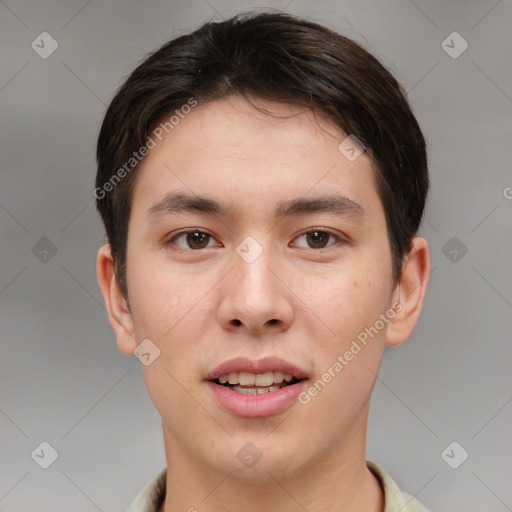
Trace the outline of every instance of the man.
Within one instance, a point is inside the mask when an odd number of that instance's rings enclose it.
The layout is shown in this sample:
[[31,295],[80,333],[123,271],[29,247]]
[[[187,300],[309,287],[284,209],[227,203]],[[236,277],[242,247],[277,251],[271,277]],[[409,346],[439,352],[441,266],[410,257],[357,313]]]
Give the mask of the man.
[[416,512],[425,510],[413,497],[400,491],[383,467],[364,459],[369,402],[385,347],[403,343],[413,331],[422,307],[430,266],[427,242],[417,235],[429,186],[425,140],[398,83],[376,59],[352,41],[317,24],[281,13],[248,13],[220,23],[209,23],[194,32],[169,42],[142,63],[118,91],[106,113],[98,141],[98,170],[94,192],[109,242],[98,251],[98,279],[121,352],[139,357],[149,395],[161,416],[167,465],[138,495],[129,511],[290,511]]

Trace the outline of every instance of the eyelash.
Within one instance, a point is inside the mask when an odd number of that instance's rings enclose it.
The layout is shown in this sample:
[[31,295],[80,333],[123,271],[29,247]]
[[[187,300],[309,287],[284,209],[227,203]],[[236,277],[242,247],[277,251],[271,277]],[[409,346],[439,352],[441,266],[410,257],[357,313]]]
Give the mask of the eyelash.
[[[204,234],[212,239],[216,239],[213,236],[206,232],[198,229],[193,229],[189,230],[186,230],[176,233],[163,244],[167,246],[172,244],[177,245],[173,242],[178,239],[182,236],[192,233],[197,233]],[[311,233],[323,233],[335,238],[338,241],[342,243],[348,243],[348,241],[344,239],[340,236],[333,232],[329,230],[317,228],[313,228],[298,235],[296,239]],[[319,248],[320,249],[308,247],[309,250],[318,251],[324,251],[337,244],[332,244],[325,247]],[[186,249],[180,246],[178,246],[180,249],[194,251],[200,251],[205,249],[209,249],[211,247],[207,247],[200,249],[194,249],[190,248]]]

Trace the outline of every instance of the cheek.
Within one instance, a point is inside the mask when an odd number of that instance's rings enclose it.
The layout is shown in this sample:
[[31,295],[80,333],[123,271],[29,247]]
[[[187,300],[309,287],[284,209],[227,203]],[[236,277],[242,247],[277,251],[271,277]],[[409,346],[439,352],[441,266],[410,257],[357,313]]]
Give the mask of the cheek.
[[377,266],[367,265],[360,268],[346,268],[324,275],[321,279],[317,276],[303,276],[297,294],[301,298],[302,312],[307,318],[307,322],[319,327],[318,333],[324,333],[323,344],[327,348],[326,353],[330,352],[329,347],[340,349],[367,327],[373,324],[388,307],[388,301],[390,293],[389,284],[383,277],[384,273]]
[[[183,388],[190,389],[196,385],[201,361],[205,353],[200,347],[211,338],[211,294],[208,293],[219,279],[214,275],[184,272],[165,260],[165,255],[150,258],[134,251],[132,261],[137,262],[129,271],[131,299],[135,333],[138,341],[148,338],[160,349],[160,355],[153,365],[141,367],[150,394],[158,401],[161,392],[176,405],[181,399]],[[186,405],[186,400],[176,410]],[[165,404],[156,404],[158,409]],[[167,383],[162,389],[162,382]]]
[[[329,327],[321,331],[327,333],[324,337],[317,331],[314,342],[316,348],[315,376],[311,384],[318,389],[312,391],[311,401],[315,401],[316,410],[320,417],[331,417],[335,424],[342,424],[347,414],[350,418],[365,404],[371,393],[382,358],[384,346],[385,325],[379,319],[389,308],[389,301],[390,286],[380,265],[362,265],[357,272],[341,271],[326,281],[321,289],[305,284],[305,289],[316,304],[315,315],[311,313],[309,321],[313,322],[313,316],[321,318],[324,325]],[[339,403],[340,407],[333,411],[332,403]],[[377,324],[380,329],[371,330]]]
[[167,258],[166,262],[165,250],[156,252],[138,250],[134,248],[128,258],[129,265],[127,271],[129,292],[134,315],[134,320],[138,333],[153,340],[157,343],[172,336],[173,331],[178,330],[181,326],[181,319],[186,319],[187,315],[194,314],[195,308],[204,293],[201,279],[185,275],[178,269],[174,269]]
[[[321,286],[309,279],[303,283],[303,291],[308,307],[303,312],[306,323],[317,326],[312,335],[314,349],[314,382],[321,380],[317,388],[318,397],[314,398],[319,415],[331,415],[339,422],[343,422],[343,417],[351,410],[353,414],[369,398],[382,358],[386,328],[368,331],[389,308],[389,284],[381,267],[369,264],[337,272],[324,281]],[[339,414],[332,411],[332,403],[340,403]]]
[[195,278],[176,271],[163,263],[145,262],[141,259],[137,268],[133,267],[131,273],[132,300],[134,324],[138,341],[147,338],[153,341],[160,351],[159,357],[149,366],[140,366],[151,400],[168,425],[189,424],[201,418],[202,424],[206,424],[204,412],[189,395],[187,390],[193,389],[197,386],[198,372],[198,342],[206,337],[205,328],[198,320],[207,318],[205,310],[206,303],[207,279]]

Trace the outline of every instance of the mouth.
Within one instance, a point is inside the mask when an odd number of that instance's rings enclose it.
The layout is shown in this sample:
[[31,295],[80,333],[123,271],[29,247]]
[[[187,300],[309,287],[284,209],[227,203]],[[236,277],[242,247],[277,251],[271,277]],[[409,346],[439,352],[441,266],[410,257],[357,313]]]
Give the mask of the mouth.
[[269,356],[256,360],[245,357],[239,357],[225,361],[212,370],[205,376],[205,380],[213,393],[212,396],[218,404],[233,415],[254,418],[278,414],[291,406],[306,386],[310,376],[303,369],[279,357]]
[[308,379],[297,377],[291,374],[277,370],[261,373],[253,373],[245,371],[225,373],[215,379],[211,379],[211,382],[229,389],[234,392],[244,395],[261,395],[275,392],[281,389],[298,383]]

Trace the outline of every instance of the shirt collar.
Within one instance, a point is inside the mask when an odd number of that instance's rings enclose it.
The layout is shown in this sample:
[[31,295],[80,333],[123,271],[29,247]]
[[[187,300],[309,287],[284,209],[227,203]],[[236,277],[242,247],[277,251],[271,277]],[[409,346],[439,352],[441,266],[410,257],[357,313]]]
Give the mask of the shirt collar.
[[[415,498],[408,494],[401,491],[395,482],[383,468],[371,461],[366,461],[367,468],[375,475],[383,490],[385,499],[385,507],[383,512],[428,512]],[[166,494],[166,486],[167,468],[164,468],[148,483],[135,499],[127,512],[157,512],[163,504]]]

